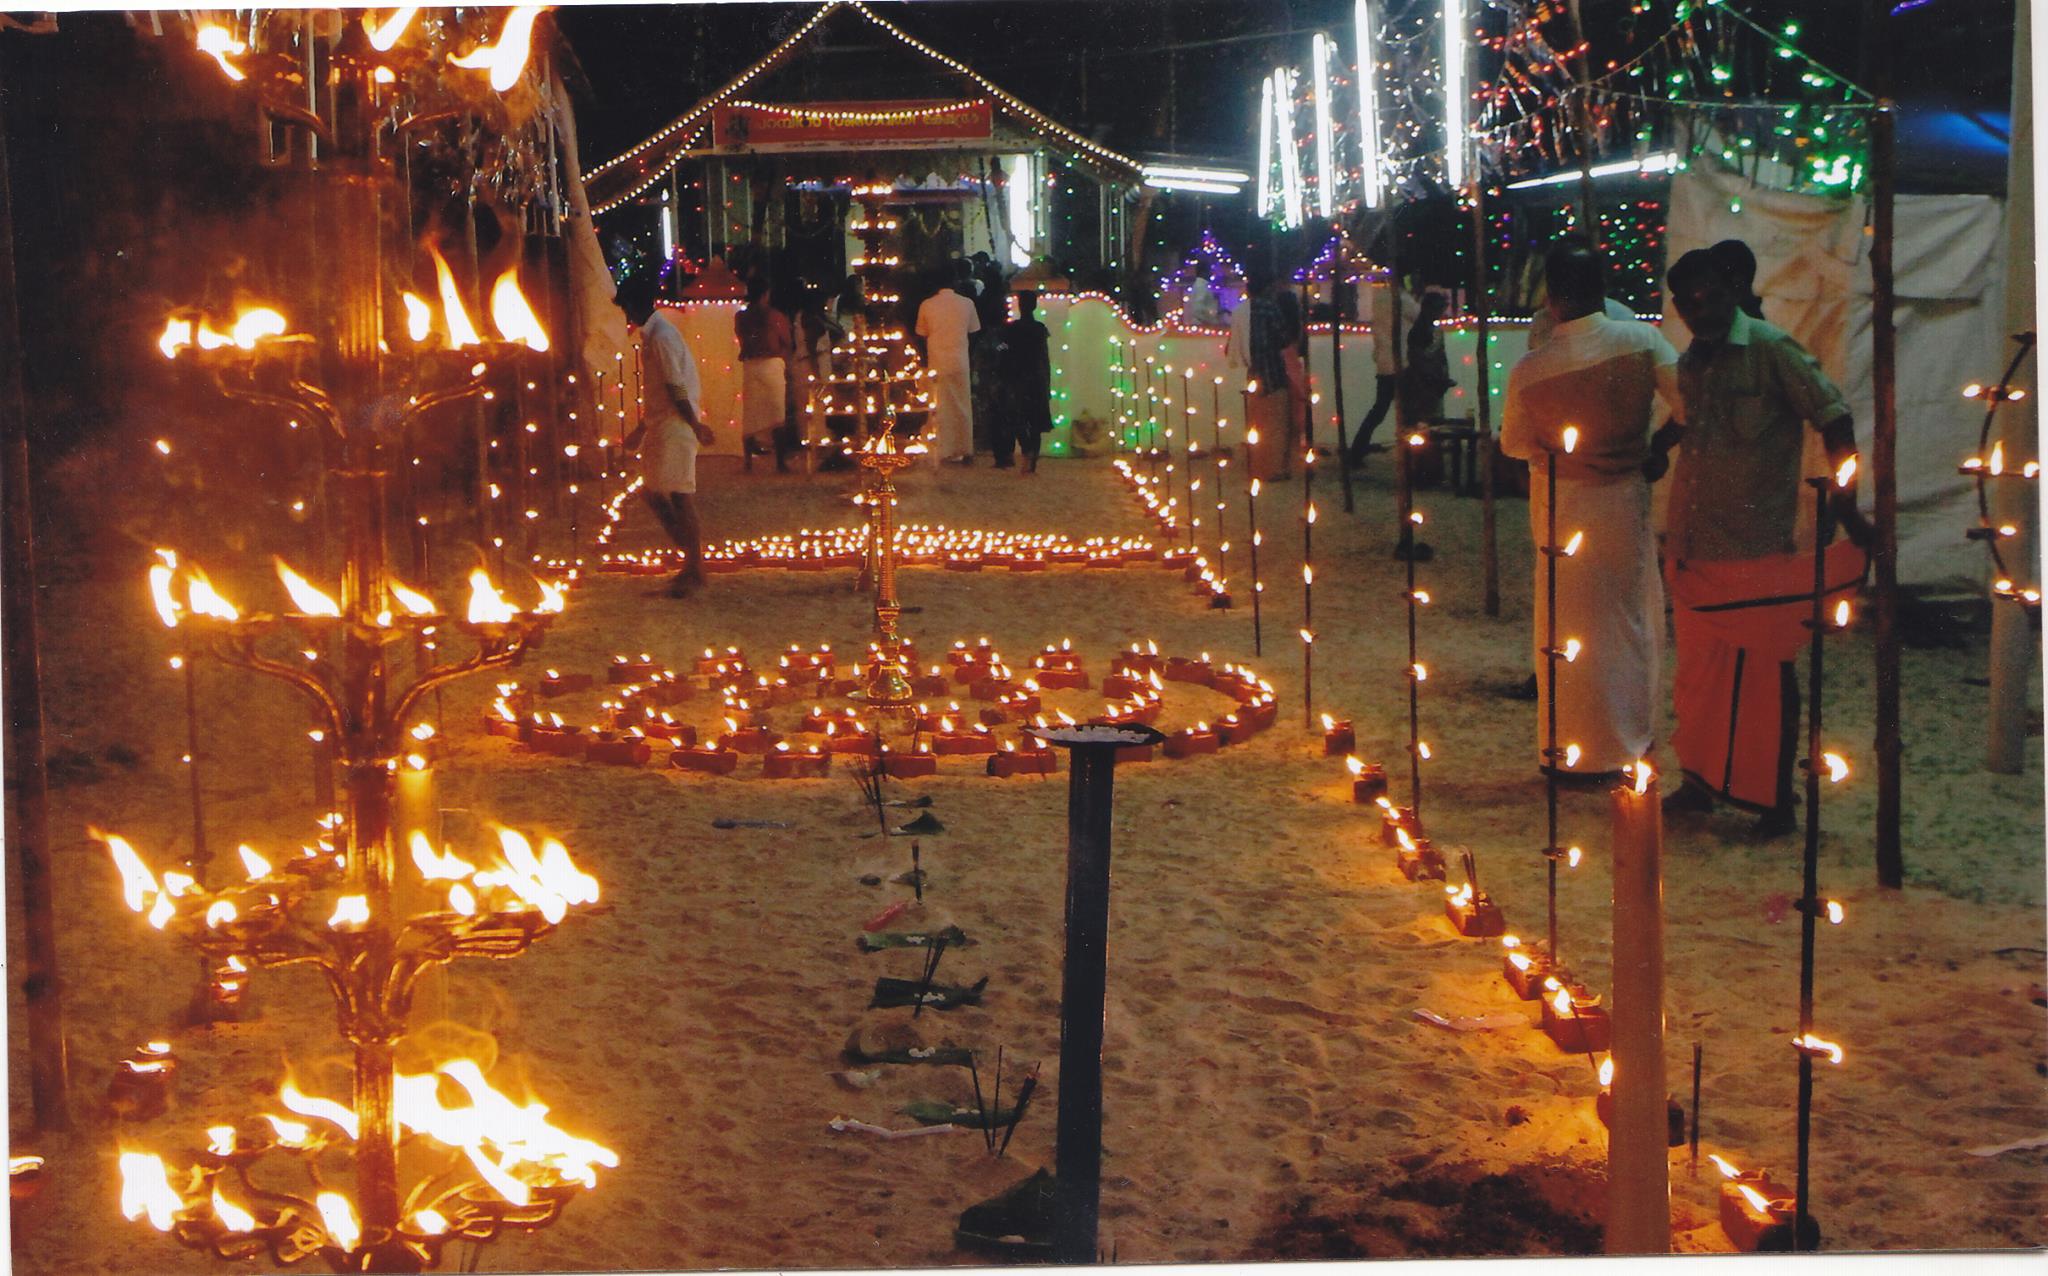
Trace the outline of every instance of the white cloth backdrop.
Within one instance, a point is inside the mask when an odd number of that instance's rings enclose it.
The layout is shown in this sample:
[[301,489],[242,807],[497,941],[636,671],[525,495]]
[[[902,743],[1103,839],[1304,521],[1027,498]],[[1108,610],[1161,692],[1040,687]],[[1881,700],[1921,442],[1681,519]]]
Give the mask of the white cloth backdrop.
[[[1962,538],[1975,521],[1974,490],[1956,467],[1975,448],[1981,409],[1960,395],[1964,385],[1995,382],[2013,350],[2002,325],[2004,229],[2002,200],[1980,195],[1910,196],[1898,197],[1895,220],[1900,578],[1903,584],[1980,590],[1985,556]],[[1855,414],[1859,443],[1867,452],[1873,419],[1871,368],[1872,309],[1866,200],[1832,200],[1759,188],[1742,175],[1701,160],[1673,178],[1666,239],[1670,257],[1729,238],[1744,239],[1757,255],[1765,318],[1796,336],[1841,386]],[[1682,351],[1690,339],[1681,320],[1668,313],[1665,332]],[[1819,450],[1809,448],[1809,465],[1818,473]],[[1866,476],[1862,489],[1867,508],[1871,490]]]

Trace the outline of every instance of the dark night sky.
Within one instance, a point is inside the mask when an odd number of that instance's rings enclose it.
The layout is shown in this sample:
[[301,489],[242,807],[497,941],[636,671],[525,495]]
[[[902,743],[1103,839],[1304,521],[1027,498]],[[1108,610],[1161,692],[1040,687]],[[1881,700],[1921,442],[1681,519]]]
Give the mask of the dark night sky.
[[[1320,27],[1349,48],[1351,0],[920,0],[905,4],[880,2],[876,11],[1078,130],[1128,151],[1169,151],[1249,164],[1260,76],[1278,62],[1305,63],[1309,34]],[[569,6],[556,16],[589,76],[592,97],[578,102],[587,165],[609,158],[647,135],[767,51],[814,10],[815,4]],[[1888,21],[1883,37],[1898,61],[1898,96],[1909,101],[1927,97],[2003,112],[2008,91],[2013,0],[1928,0]],[[1865,58],[1867,0],[1744,0],[1743,9],[1766,24],[1796,17],[1806,25],[1803,48],[1853,79],[1859,77]],[[1594,42],[1631,0],[1584,0]]]

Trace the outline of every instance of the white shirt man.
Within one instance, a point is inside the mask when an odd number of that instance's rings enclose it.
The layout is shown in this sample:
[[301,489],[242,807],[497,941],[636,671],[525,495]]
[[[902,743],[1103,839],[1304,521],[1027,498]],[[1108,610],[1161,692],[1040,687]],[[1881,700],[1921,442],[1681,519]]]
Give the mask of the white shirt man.
[[684,338],[671,322],[657,308],[640,327],[645,374],[654,384],[643,393],[645,434],[639,453],[647,492],[694,494],[700,440],[692,421],[686,420],[677,400],[687,402],[696,421],[701,421],[702,388],[699,370]]
[[934,375],[935,400],[933,414],[937,437],[937,456],[947,460],[971,459],[973,450],[972,427],[972,390],[969,337],[982,329],[975,302],[946,286],[927,299],[919,308],[915,328],[916,335],[925,339],[926,363]]
[[[1557,558],[1557,643],[1581,642],[1581,656],[1557,663],[1557,748],[1579,745],[1578,774],[1614,773],[1648,754],[1655,737],[1654,708],[1660,675],[1664,606],[1650,517],[1650,488],[1643,471],[1656,401],[1678,413],[1677,353],[1655,328],[1595,311],[1557,322],[1549,341],[1520,358],[1510,372],[1502,416],[1501,451],[1532,463],[1530,513],[1536,563],[1534,658],[1538,676],[1538,751],[1547,747],[1546,643],[1548,619],[1542,548],[1549,538],[1547,463],[1556,457],[1556,540],[1559,548],[1581,531],[1585,537],[1576,555]],[[1566,428],[1576,427],[1576,443],[1569,455],[1563,451]]]

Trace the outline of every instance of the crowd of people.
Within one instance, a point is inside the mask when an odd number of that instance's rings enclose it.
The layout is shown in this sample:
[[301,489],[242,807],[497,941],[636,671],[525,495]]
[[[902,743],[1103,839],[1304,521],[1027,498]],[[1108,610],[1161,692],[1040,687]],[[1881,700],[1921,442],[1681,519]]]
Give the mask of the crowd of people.
[[[1673,816],[1705,812],[1723,802],[1756,812],[1761,837],[1791,832],[1799,695],[1794,669],[1812,599],[1812,536],[1822,541],[1829,592],[1849,591],[1862,579],[1868,531],[1856,502],[1853,420],[1840,392],[1793,337],[1765,320],[1754,287],[1757,260],[1738,240],[1687,253],[1670,266],[1666,285],[1692,340],[1682,356],[1657,329],[1606,298],[1606,263],[1586,238],[1566,234],[1544,256],[1545,306],[1505,387],[1499,449],[1556,476],[1530,485],[1530,518],[1540,579],[1551,524],[1586,534],[1556,592],[1557,629],[1598,659],[1565,662],[1548,684],[1549,593],[1533,590],[1539,767],[1566,782],[1606,783],[1654,748],[1667,593],[1673,605],[1676,663],[1674,739],[1685,780],[1664,802]],[[999,270],[960,258],[915,307],[914,338],[934,381],[930,428],[941,463],[971,465],[985,445],[997,465],[1035,473],[1041,437],[1051,428],[1049,337],[1028,291],[1011,298]],[[713,437],[701,414],[701,382],[687,342],[655,306],[651,283],[629,279],[616,298],[641,338],[652,385],[642,425],[626,445],[639,450],[648,504],[685,557],[669,591],[683,597],[702,585],[702,531],[695,504],[697,451]],[[828,368],[830,346],[862,299],[854,277],[827,303],[814,287],[779,301],[765,277],[752,281],[734,321],[743,371],[747,445],[784,454],[798,445],[796,388]],[[1305,326],[1294,291],[1254,265],[1225,350],[1246,377],[1251,472],[1280,480],[1291,476],[1305,382]],[[1374,332],[1400,333],[1397,342],[1375,340],[1376,393],[1342,459],[1361,464],[1390,409],[1404,428],[1437,420],[1451,382],[1439,326],[1448,298],[1438,290],[1403,296],[1397,326],[1394,289],[1376,286],[1370,303]],[[1817,431],[1838,481],[1810,529],[1799,518],[1807,429]],[[1548,709],[1555,697],[1558,741],[1576,744],[1579,765],[1568,768],[1549,750]],[[1652,486],[1671,476],[1664,535],[1653,525]]]
[[[994,465],[1035,476],[1044,435],[1052,429],[1050,336],[1036,316],[1036,293],[1012,293],[998,267],[981,253],[927,279],[913,322],[916,351],[931,375],[930,427],[942,463],[971,466],[979,450],[992,452]],[[853,330],[853,316],[868,306],[861,277],[849,274],[835,294],[800,278],[782,278],[763,267],[744,276],[745,301],[732,320],[741,371],[741,436],[746,457],[772,454],[778,471],[787,471],[791,455],[810,447],[824,457],[824,469],[849,465],[841,449],[832,448],[827,415],[806,409],[833,371],[833,346]],[[695,502],[698,452],[715,437],[703,417],[702,379],[688,341],[656,305],[659,285],[641,274],[620,283],[613,298],[640,339],[646,382],[642,420],[624,444],[639,454],[645,499],[685,561],[668,588],[673,596],[686,597],[703,584],[701,525]]]

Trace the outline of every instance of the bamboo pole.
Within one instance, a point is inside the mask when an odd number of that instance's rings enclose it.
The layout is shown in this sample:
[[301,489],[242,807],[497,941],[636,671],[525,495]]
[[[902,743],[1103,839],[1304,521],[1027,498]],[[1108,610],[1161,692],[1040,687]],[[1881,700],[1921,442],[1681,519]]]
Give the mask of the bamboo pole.
[[1901,694],[1900,685],[1901,648],[1897,627],[1897,465],[1896,343],[1893,256],[1896,161],[1894,104],[1886,98],[1872,117],[1872,159],[1875,206],[1871,266],[1873,289],[1873,434],[1871,464],[1875,494],[1875,604],[1873,611],[1876,698],[1874,751],[1877,768],[1876,865],[1879,884],[1896,889],[1903,885],[1901,830],[1902,802]]
[[15,872],[12,886],[20,902],[25,953],[22,975],[34,1120],[38,1131],[69,1130],[67,1055],[53,893],[54,861],[50,842],[39,660],[40,656],[29,453],[14,259],[4,102],[0,98],[0,429],[4,429],[4,490],[6,553],[0,560],[0,608],[4,608],[4,694],[7,707],[7,771],[6,838]]
[[[2035,330],[2035,234],[2031,205],[2034,175],[2029,6],[2021,5],[2017,11],[2014,44],[2011,144],[2008,187],[2005,329],[2010,335]],[[1998,774],[2018,774],[2023,769],[2029,710],[2027,684],[2034,643],[2026,607],[1993,596],[1989,667],[1990,699],[1988,710],[1986,768]],[[2038,365],[2025,362],[2011,381],[2028,393],[2024,400],[1998,402],[2004,454],[2023,462],[2037,454],[2038,420],[2035,393],[2038,377],[2028,369]],[[2016,561],[2031,571],[2036,557],[2029,508],[2033,494],[2030,485],[2008,482],[1991,485],[1993,524],[2023,528],[2023,535],[2008,543]]]

